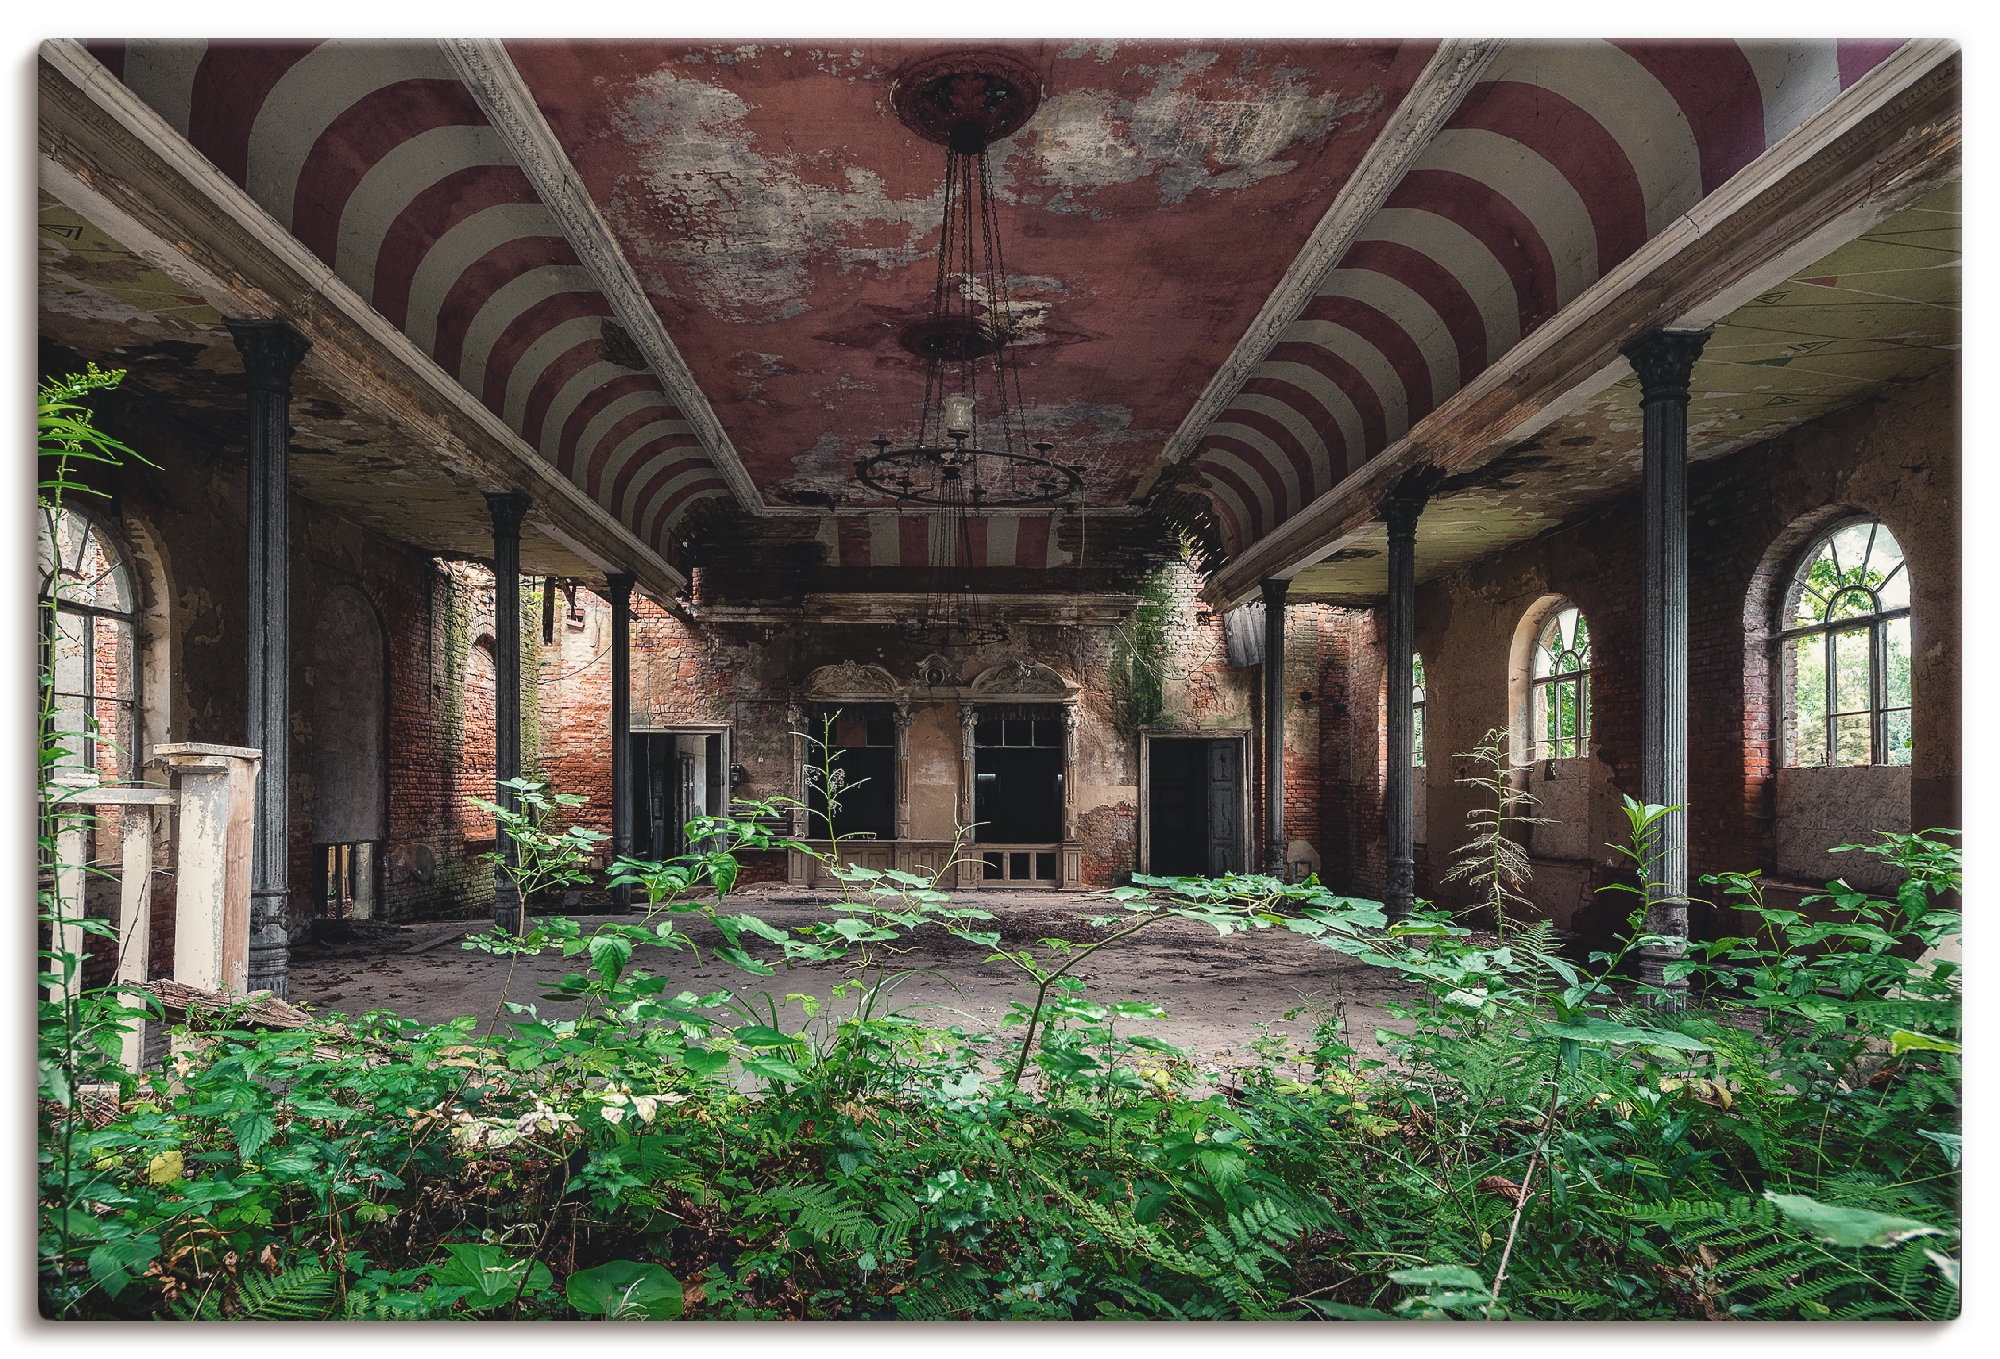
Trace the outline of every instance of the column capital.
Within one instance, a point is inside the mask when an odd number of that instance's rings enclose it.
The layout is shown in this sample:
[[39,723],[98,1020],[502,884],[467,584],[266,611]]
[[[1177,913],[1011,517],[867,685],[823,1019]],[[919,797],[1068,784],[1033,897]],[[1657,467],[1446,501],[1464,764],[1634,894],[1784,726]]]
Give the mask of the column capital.
[[1675,331],[1655,327],[1624,346],[1620,349],[1641,381],[1642,401],[1669,400],[1686,400],[1693,366],[1713,332],[1711,328],[1698,331]]
[[291,374],[312,345],[286,322],[273,319],[224,319],[244,362],[245,370],[252,388],[289,395]]
[[636,576],[630,573],[608,573],[605,577],[605,596],[609,602],[617,606],[629,606],[632,593],[636,583]]
[[1289,578],[1265,578],[1258,583],[1266,608],[1283,608],[1290,584]]
[[1377,516],[1386,524],[1389,536],[1413,539],[1419,518],[1443,478],[1440,469],[1426,465],[1407,471],[1377,505]]
[[502,536],[517,537],[524,518],[532,503],[529,497],[520,492],[485,492],[496,538]]

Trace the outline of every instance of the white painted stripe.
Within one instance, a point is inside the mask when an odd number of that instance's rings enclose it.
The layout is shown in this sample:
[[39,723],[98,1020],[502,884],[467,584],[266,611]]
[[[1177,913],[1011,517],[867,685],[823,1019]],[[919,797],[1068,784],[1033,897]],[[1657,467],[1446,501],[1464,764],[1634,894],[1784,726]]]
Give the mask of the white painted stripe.
[[343,209],[336,245],[334,270],[362,296],[373,301],[375,273],[382,245],[395,221],[416,197],[444,178],[470,166],[510,164],[501,140],[489,127],[453,126],[429,129],[395,147],[365,173]]
[[718,486],[701,491],[687,498],[676,510],[671,519],[659,525],[649,536],[657,549],[663,548],[665,540],[696,504],[708,499],[731,499],[731,492],[725,487]]
[[1318,346],[1354,367],[1373,390],[1382,409],[1386,433],[1389,438],[1397,437],[1409,424],[1408,395],[1392,364],[1373,344],[1347,327],[1334,322],[1307,319],[1295,322],[1287,331],[1285,338]]
[[458,222],[438,237],[413,272],[403,330],[425,353],[433,353],[441,310],[452,286],[478,259],[510,240],[526,237],[561,236],[554,221],[540,203],[504,203],[490,206]]
[[126,45],[121,80],[177,131],[186,137],[194,83],[199,65],[208,48],[206,40],[177,40],[131,40]]
[[873,566],[895,566],[900,564],[900,543],[898,516],[891,514],[880,514],[869,517],[869,564]]
[[[460,355],[458,374],[461,384],[476,395],[482,392],[486,367],[493,348],[509,325],[531,308],[556,295],[571,293],[595,294],[595,286],[588,272],[575,265],[542,265],[517,274],[490,294],[467,326]],[[601,320],[593,319],[593,333],[601,333]]]
[[[1255,516],[1234,489],[1227,483],[1212,477],[1204,477],[1204,487],[1211,496],[1227,503],[1234,513],[1239,532],[1244,535],[1241,540],[1231,545],[1232,550],[1244,546],[1269,532],[1271,526],[1267,524],[1260,529]],[[1197,458],[1194,465],[1198,468],[1201,458]],[[1201,457],[1209,456],[1205,452]]]
[[1837,44],[1831,40],[1785,42],[1743,41],[1738,43],[1755,72],[1761,91],[1765,113],[1764,131],[1767,147],[1832,100],[1840,91]]
[[987,561],[990,566],[1018,566],[1018,535],[1020,515],[996,515],[989,518],[987,533]]
[[[628,393],[606,404],[581,430],[573,451],[572,464],[580,468],[588,461],[592,452],[613,426],[628,416],[654,405],[665,407],[668,403],[662,394],[653,390],[640,390]],[[550,460],[554,461],[560,430],[558,425],[556,436],[547,440]]]
[[1479,181],[1500,194],[1533,223],[1552,257],[1558,290],[1557,306],[1567,303],[1597,278],[1598,244],[1594,225],[1582,196],[1557,167],[1529,147],[1499,133],[1478,129],[1453,129],[1440,134],[1419,165],[1451,171]]
[[[645,445],[653,440],[689,432],[685,421],[664,419],[651,422],[621,441],[608,459],[596,486],[584,486],[603,503],[627,464]],[[701,455],[699,444],[689,443],[685,450],[687,456]],[[665,399],[654,393],[654,398],[665,411]],[[580,457],[578,461],[580,469],[584,460]],[[635,475],[631,482],[636,483],[639,478]],[[628,483],[628,494],[633,487]]]
[[1398,280],[1372,269],[1336,269],[1318,291],[1320,296],[1344,296],[1373,307],[1400,325],[1422,353],[1430,370],[1433,403],[1441,401],[1459,386],[1460,378],[1456,345],[1442,316],[1422,295]]
[[1506,268],[1480,240],[1455,222],[1428,211],[1406,208],[1383,208],[1372,219],[1362,238],[1400,244],[1428,255],[1461,283],[1479,310],[1486,333],[1486,352],[1488,363],[1506,351],[1520,338],[1518,296]]
[[1201,455],[1203,460],[1214,466],[1229,468],[1237,473],[1242,482],[1248,485],[1257,499],[1261,514],[1258,520],[1266,530],[1278,523],[1280,518],[1275,495],[1266,477],[1239,455],[1228,449],[1206,444]]
[[[533,388],[547,369],[567,351],[585,342],[601,340],[604,317],[593,315],[573,318],[549,329],[525,350],[509,373],[501,414],[511,427],[521,430],[528,400]],[[538,445],[545,445],[555,437],[547,432],[552,421],[544,423]],[[612,366],[600,363],[585,365],[590,368]],[[555,413],[552,405],[549,413],[552,418]]]
[[581,403],[594,391],[604,384],[617,378],[630,375],[633,371],[600,360],[587,365],[567,381],[550,402],[538,442],[538,451],[547,460],[553,462],[563,426]]
[[376,91],[409,79],[455,80],[454,73],[437,48],[428,43],[339,40],[325,41],[292,66],[274,85],[255,118],[248,143],[245,189],[283,226],[289,230],[296,187],[308,155],[331,123],[362,98]]
[[638,515],[628,521],[641,527],[642,534],[650,541],[658,542],[663,526],[655,522],[673,495],[700,479],[715,475],[715,470],[703,451],[697,447],[691,450],[697,454],[699,461],[670,478],[648,500]]
[[1313,488],[1309,497],[1316,496],[1336,480],[1333,456],[1318,431],[1302,413],[1286,402],[1264,394],[1244,392],[1239,394],[1228,409],[1259,412],[1284,425],[1301,447],[1313,472]]
[[1646,229],[1651,236],[1701,198],[1699,147],[1674,97],[1635,60],[1606,41],[1511,44],[1489,68],[1487,79],[1509,79],[1543,86],[1580,107],[1611,134],[1635,169],[1646,201]]
[[1310,498],[1300,484],[1297,471],[1283,449],[1267,435],[1252,427],[1227,420],[1226,411],[1223,417],[1209,427],[1209,440],[1221,437],[1232,438],[1259,451],[1284,483],[1283,508],[1286,513],[1294,511]]
[[[1368,456],[1362,418],[1350,397],[1323,374],[1302,364],[1286,361],[1264,363],[1252,377],[1268,377],[1285,382],[1304,391],[1314,399],[1340,431],[1345,450],[1343,464],[1334,470],[1344,476],[1348,466]],[[1305,418],[1312,419],[1311,413],[1302,411]]]

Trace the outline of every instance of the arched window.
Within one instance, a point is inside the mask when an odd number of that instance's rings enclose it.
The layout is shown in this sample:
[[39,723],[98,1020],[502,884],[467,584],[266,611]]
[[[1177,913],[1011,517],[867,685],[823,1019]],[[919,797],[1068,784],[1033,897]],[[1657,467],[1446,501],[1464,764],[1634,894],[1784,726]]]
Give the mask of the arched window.
[[1849,521],[1814,542],[1803,555],[1779,621],[1784,673],[1786,764],[1797,766],[1906,765],[1911,761],[1911,667],[1909,575],[1900,547],[1886,526],[1874,520]]
[[136,601],[129,567],[108,531],[85,512],[65,507],[45,510],[39,544],[43,663],[53,679],[51,729],[66,751],[56,766],[73,777],[115,783],[135,779],[141,756],[136,749]]
[[1424,665],[1420,655],[1413,653],[1412,726],[1412,767],[1421,768],[1426,765],[1425,740],[1426,687]]
[[1573,758],[1587,753],[1589,735],[1591,650],[1587,621],[1576,606],[1564,605],[1552,610],[1538,635],[1533,655],[1531,706],[1533,729],[1533,759],[1547,760]]

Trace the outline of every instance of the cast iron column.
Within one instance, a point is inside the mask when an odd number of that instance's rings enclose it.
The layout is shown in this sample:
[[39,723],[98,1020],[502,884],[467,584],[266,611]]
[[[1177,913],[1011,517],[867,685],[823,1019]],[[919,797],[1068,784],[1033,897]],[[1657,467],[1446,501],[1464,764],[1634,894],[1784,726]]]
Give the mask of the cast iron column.
[[1392,921],[1406,918],[1414,900],[1414,770],[1413,766],[1414,712],[1412,704],[1414,657],[1415,540],[1417,524],[1430,492],[1426,483],[1408,479],[1380,505],[1388,539],[1387,626],[1387,760],[1385,810],[1387,841],[1387,875],[1384,900],[1385,912]]
[[1284,878],[1287,866],[1285,860],[1283,757],[1284,723],[1284,609],[1289,579],[1264,579],[1260,584],[1266,611],[1263,674],[1266,811],[1265,872],[1273,877]]
[[[630,704],[630,607],[635,578],[632,574],[619,573],[606,576],[607,597],[611,605],[611,691],[610,718],[613,844],[613,860],[630,856],[632,849],[632,807],[629,766]],[[632,888],[627,884],[612,888],[614,909],[622,912],[630,909]]]
[[246,744],[263,752],[257,782],[253,840],[247,983],[250,990],[268,989],[282,999],[288,992],[289,779],[288,766],[290,649],[289,640],[289,409],[292,373],[311,345],[284,322],[273,320],[227,321],[243,360],[248,381],[247,494]]
[[[513,790],[504,785],[520,776],[521,692],[520,645],[520,527],[531,502],[527,496],[514,492],[490,493],[486,493],[493,526],[494,620],[496,661],[495,730],[496,802],[512,811],[518,804]],[[523,903],[509,872],[496,866],[494,916],[496,930],[518,934],[524,929]],[[499,847],[509,869],[518,862],[516,845],[502,833]]]
[[[1686,471],[1687,449],[1686,412],[1692,368],[1710,333],[1653,330],[1625,347],[1624,352],[1641,381],[1643,419],[1644,625],[1643,629],[1641,795],[1645,803],[1676,808],[1658,822],[1654,864],[1647,876],[1647,933],[1677,937],[1687,935],[1687,861],[1688,577]],[[1674,1007],[1685,990],[1685,981],[1665,982],[1664,969],[1685,951],[1682,945],[1653,945],[1640,951],[1641,981],[1668,991],[1660,1005]]]

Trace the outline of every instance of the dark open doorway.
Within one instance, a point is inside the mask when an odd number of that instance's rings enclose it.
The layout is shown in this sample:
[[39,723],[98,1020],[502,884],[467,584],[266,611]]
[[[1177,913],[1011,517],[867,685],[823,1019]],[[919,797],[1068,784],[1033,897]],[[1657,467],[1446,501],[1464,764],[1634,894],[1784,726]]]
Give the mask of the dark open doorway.
[[1153,738],[1149,740],[1147,795],[1149,871],[1160,876],[1211,876],[1243,870],[1243,741],[1238,737],[1221,738]]
[[661,861],[688,852],[690,847],[683,827],[698,816],[720,816],[729,803],[724,732],[712,731],[647,731],[631,733],[631,762],[634,856]]

